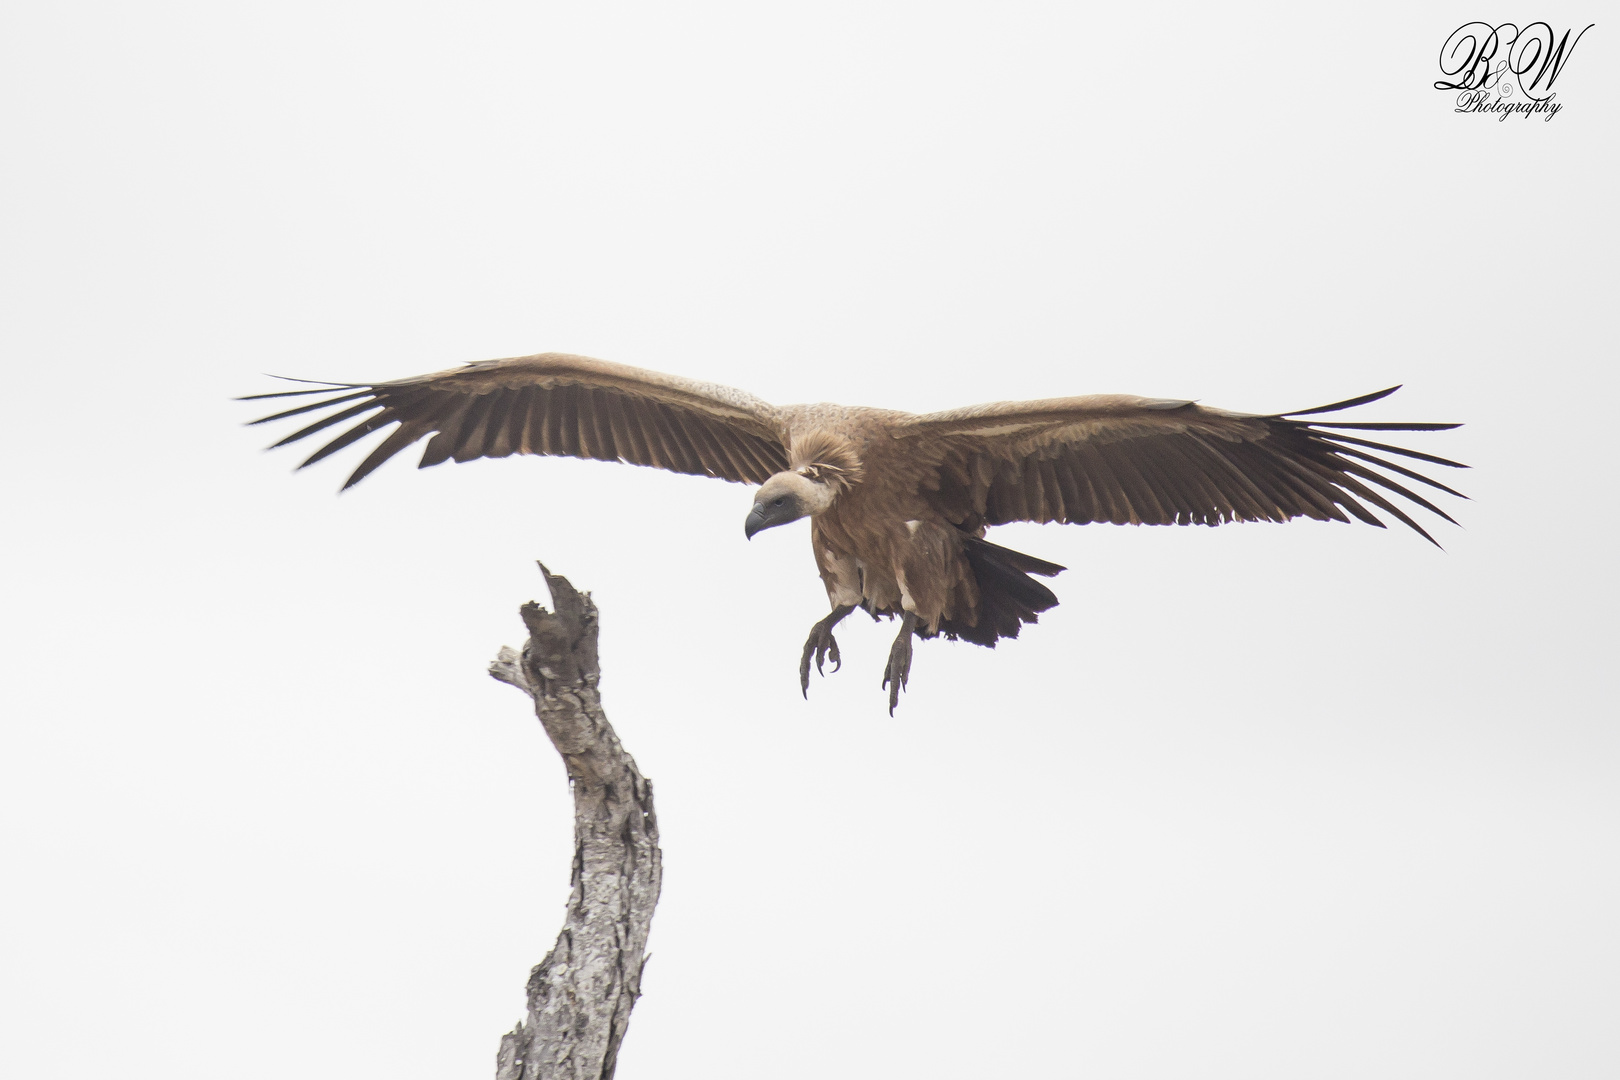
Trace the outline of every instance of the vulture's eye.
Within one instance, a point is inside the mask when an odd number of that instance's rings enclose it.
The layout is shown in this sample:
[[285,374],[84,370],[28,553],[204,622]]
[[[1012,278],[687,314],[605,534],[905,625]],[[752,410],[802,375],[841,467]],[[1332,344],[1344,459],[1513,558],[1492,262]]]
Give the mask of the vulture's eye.
[[785,501],[785,497],[778,497],[773,501],[772,506],[780,506],[784,505]]

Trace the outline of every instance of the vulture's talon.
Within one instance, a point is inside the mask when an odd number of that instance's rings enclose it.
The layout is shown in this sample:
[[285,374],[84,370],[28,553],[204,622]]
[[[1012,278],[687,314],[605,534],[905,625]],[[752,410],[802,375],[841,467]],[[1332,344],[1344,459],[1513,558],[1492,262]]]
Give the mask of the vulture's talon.
[[892,717],[897,706],[900,692],[905,688],[908,682],[913,650],[913,633],[919,620],[915,614],[908,612],[903,616],[901,629],[892,645],[882,685],[889,689],[889,715]]
[[841,659],[838,646],[834,637],[829,632],[826,637],[826,648],[818,647],[816,651],[816,663],[818,675],[824,677],[826,673],[823,667],[823,660],[833,663],[833,671],[837,672],[841,667]]
[[841,658],[838,646],[832,632],[834,626],[853,610],[853,606],[841,606],[834,609],[828,616],[814,624],[801,654],[800,671],[801,692],[807,700],[808,694],[809,669],[813,658],[818,675],[825,677],[824,661],[830,660],[834,665],[834,672],[841,670]]

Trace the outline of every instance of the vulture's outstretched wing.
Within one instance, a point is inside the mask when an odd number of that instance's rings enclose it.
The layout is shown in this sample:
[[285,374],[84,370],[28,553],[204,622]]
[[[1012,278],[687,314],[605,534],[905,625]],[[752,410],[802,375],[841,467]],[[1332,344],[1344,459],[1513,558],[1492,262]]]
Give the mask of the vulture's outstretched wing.
[[942,462],[937,499],[946,515],[971,527],[1020,521],[1214,525],[1245,520],[1285,521],[1299,516],[1348,522],[1351,517],[1383,527],[1364,502],[1385,511],[1435,543],[1427,531],[1377,489],[1397,494],[1455,524],[1449,515],[1387,473],[1460,496],[1459,492],[1379,454],[1462,468],[1457,462],[1340,432],[1447,430],[1461,425],[1424,423],[1332,423],[1294,418],[1334,412],[1384,398],[1399,386],[1330,405],[1277,415],[1248,415],[1204,407],[1192,402],[1109,395],[992,404],[905,418],[893,424],[895,436],[928,445]]
[[303,468],[391,424],[398,425],[357,467],[343,486],[352,487],[390,457],[432,433],[418,467],[522,453],[614,460],[757,485],[788,467],[783,432],[770,405],[742,391],[581,356],[549,353],[481,362],[433,374],[374,384],[331,383],[317,389],[252,395],[245,400],[325,395],[322,399],[252,421],[266,423],[331,407],[344,406],[273,444],[278,447],[363,416],[299,465]]

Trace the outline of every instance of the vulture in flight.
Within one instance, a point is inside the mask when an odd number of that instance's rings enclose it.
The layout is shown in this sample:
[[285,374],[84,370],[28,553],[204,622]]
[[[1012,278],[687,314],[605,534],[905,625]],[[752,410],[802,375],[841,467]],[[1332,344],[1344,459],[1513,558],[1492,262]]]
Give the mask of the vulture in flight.
[[1205,407],[1191,401],[1107,395],[991,403],[926,414],[827,404],[775,406],[736,389],[575,355],[545,354],[473,363],[433,374],[372,384],[323,382],[320,388],[253,395],[242,400],[320,396],[252,423],[335,409],[273,444],[279,447],[354,420],[298,467],[308,466],[379,430],[394,427],[347,478],[346,490],[400,451],[430,435],[418,467],[519,454],[559,455],[635,464],[757,485],[745,535],[810,517],[811,545],[832,611],[813,626],[799,661],[801,688],[807,695],[810,665],[841,664],[832,628],[856,608],[901,621],[884,674],[891,715],[909,675],[913,638],[943,636],[992,647],[1059,602],[1041,581],[1065,567],[989,543],[986,528],[1015,521],[1210,526],[1237,521],[1286,521],[1298,517],[1383,526],[1370,504],[1434,542],[1428,532],[1387,496],[1393,493],[1455,524],[1455,520],[1402,480],[1461,494],[1388,456],[1462,468],[1454,461],[1343,432],[1445,430],[1459,425],[1438,423],[1348,423],[1309,419],[1382,399],[1399,387],[1292,413],[1256,415]]

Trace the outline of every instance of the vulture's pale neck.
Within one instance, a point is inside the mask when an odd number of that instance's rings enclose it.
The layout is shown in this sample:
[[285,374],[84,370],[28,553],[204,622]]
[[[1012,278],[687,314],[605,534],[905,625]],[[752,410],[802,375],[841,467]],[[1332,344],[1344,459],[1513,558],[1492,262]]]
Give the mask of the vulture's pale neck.
[[812,481],[817,485],[826,489],[828,504],[839,493],[860,482],[864,474],[862,463],[852,443],[844,437],[825,430],[817,430],[794,439],[789,450],[789,470]]

